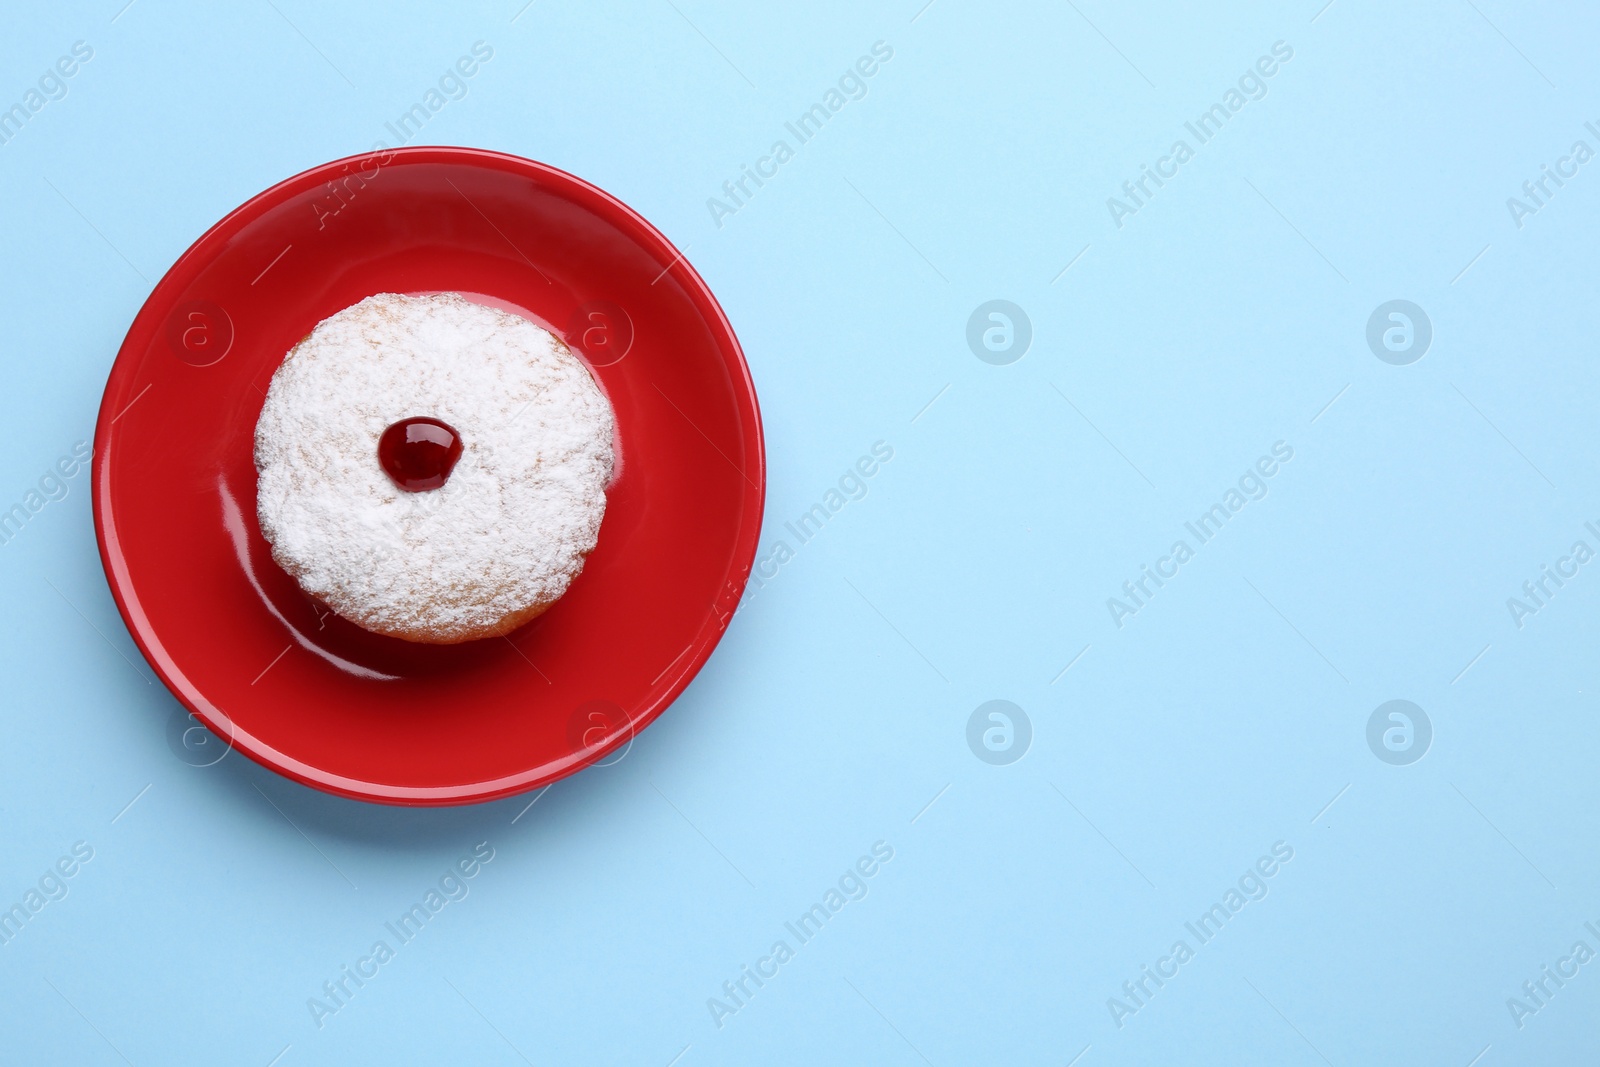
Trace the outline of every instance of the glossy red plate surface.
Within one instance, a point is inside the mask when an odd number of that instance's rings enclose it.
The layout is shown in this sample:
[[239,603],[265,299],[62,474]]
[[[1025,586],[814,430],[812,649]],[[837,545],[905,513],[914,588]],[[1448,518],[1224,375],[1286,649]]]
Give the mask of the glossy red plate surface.
[[[100,410],[93,467],[95,519],[102,558],[118,607],[147,660],[181,702],[230,745],[286,776],[334,793],[393,804],[447,804],[486,800],[535,787],[576,771],[628,742],[683,690],[721,639],[744,587],[757,545],[765,484],[761,428],[754,390],[735,335],[708,288],[664,237],[620,201],[565,172],[520,158],[471,149],[419,147],[331,162],[269,188],[220,221],[177,261],[140,310],[115,361]],[[270,378],[289,348],[324,318],[377,292],[453,292],[526,315],[564,338],[587,359],[616,411],[619,463],[596,549],[566,595],[542,616],[508,637],[455,646],[420,646],[367,633],[316,605],[274,561],[257,525],[253,432]]]

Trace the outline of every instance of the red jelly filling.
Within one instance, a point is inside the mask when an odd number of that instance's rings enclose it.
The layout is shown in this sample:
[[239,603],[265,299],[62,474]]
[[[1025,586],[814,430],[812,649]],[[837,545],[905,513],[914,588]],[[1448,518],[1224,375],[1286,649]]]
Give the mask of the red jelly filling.
[[445,422],[429,417],[410,417],[390,425],[380,437],[378,453],[381,466],[398,487],[409,492],[421,492],[438,488],[444,485],[462,453],[463,447],[459,434]]

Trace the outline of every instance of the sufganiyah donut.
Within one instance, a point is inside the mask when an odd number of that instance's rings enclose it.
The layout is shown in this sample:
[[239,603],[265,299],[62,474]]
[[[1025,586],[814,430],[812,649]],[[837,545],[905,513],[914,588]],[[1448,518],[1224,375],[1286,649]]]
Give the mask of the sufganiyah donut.
[[332,315],[290,351],[273,376],[254,434],[258,521],[275,560],[310,595],[364,629],[414,642],[449,644],[505,634],[540,614],[566,592],[597,542],[615,459],[613,411],[587,366],[550,332],[519,316],[445,293],[425,296],[379,294]]

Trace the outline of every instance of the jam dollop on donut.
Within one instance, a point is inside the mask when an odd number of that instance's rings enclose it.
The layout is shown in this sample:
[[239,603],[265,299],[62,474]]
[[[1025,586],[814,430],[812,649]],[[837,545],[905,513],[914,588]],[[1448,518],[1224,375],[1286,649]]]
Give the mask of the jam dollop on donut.
[[389,426],[380,437],[378,449],[380,464],[399,489],[414,493],[437,489],[444,485],[461,456],[463,448],[460,436],[452,427],[440,420],[422,415],[400,420]]

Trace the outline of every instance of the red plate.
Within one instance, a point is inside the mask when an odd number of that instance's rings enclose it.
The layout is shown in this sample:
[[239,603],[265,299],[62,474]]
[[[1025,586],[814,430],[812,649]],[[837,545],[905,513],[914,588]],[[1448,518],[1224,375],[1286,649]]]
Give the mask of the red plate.
[[[529,789],[572,773],[628,742],[684,689],[727,629],[757,548],[765,485],[763,445],[755,392],[735,334],[706,285],[663,236],[620,201],[569,174],[532,161],[473,149],[420,147],[354,157],[309,170],[254,197],[200,237],[154,288],[118,353],[99,412],[93,468],[95,520],[102,559],[119,609],[146,658],[178,699],[219,736],[261,764],[313,787],[374,802],[430,805],[481,801]],[[377,292],[454,292],[523,314],[563,337],[587,359],[616,411],[619,461],[597,547],[566,595],[541,617],[508,637],[452,646],[419,646],[368,633],[318,607],[274,561],[257,525],[253,432],[270,378],[289,348],[324,318]]]

